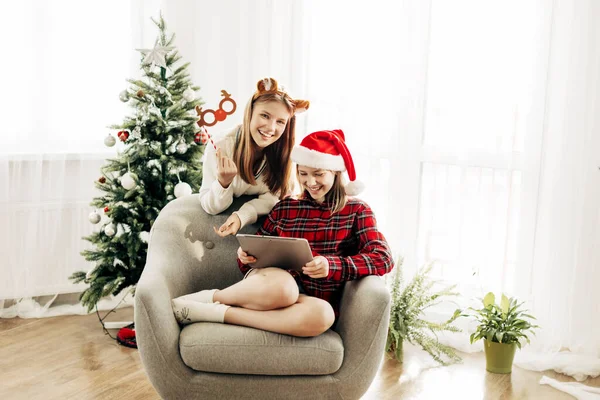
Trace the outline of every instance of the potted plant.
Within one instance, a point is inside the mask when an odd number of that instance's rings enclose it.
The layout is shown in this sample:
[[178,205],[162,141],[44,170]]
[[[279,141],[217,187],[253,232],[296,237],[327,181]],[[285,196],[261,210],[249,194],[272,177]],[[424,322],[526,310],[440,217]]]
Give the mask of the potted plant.
[[395,358],[398,362],[403,363],[403,347],[404,341],[419,345],[439,363],[445,365],[462,361],[453,348],[439,342],[436,334],[443,331],[460,332],[460,329],[452,324],[461,314],[461,310],[457,310],[447,321],[439,322],[426,321],[423,314],[426,309],[439,303],[446,297],[459,295],[453,291],[456,285],[436,290],[432,289],[437,282],[430,278],[428,274],[432,267],[432,263],[422,267],[406,285],[403,284],[402,272],[401,267],[403,260],[401,256],[396,263],[396,271],[391,288],[391,302],[390,319],[386,347],[386,352],[390,358]]
[[534,329],[539,328],[538,324],[534,326],[531,321],[534,317],[521,308],[524,302],[518,303],[516,299],[506,297],[503,293],[500,304],[496,304],[494,294],[490,291],[483,299],[483,308],[478,309],[470,308],[471,314],[479,321],[476,330],[470,337],[470,342],[473,343],[480,339],[483,339],[486,362],[486,370],[493,373],[506,374],[511,373],[514,357],[517,347],[520,349],[523,340],[530,342],[528,335],[530,333],[535,334]]

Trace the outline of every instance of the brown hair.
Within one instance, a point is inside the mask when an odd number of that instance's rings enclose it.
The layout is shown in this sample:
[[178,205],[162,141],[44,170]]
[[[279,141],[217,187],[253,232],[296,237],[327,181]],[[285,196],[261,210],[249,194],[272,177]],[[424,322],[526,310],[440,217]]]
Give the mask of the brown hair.
[[[344,184],[341,171],[332,171],[335,176],[332,186],[325,196],[325,202],[331,203],[331,213],[334,214],[342,210],[345,206],[347,202],[347,195]],[[306,190],[302,186],[300,178],[298,166],[296,169],[296,176],[302,192],[299,197],[306,199],[311,198],[309,194],[306,194]]]
[[285,92],[279,88],[277,82],[272,78],[266,78],[257,82],[257,91],[248,102],[245,108],[243,122],[238,140],[234,152],[233,159],[238,169],[239,176],[246,182],[252,185],[256,184],[253,168],[257,159],[257,146],[252,139],[250,131],[250,123],[255,104],[271,102],[278,102],[284,105],[290,113],[290,117],[280,138],[275,142],[264,148],[264,155],[266,159],[266,165],[263,171],[265,182],[271,193],[278,194],[281,200],[288,195],[292,185],[290,181],[292,164],[290,155],[295,142],[295,126],[296,122],[295,113],[308,108],[310,103],[305,100],[294,100]]

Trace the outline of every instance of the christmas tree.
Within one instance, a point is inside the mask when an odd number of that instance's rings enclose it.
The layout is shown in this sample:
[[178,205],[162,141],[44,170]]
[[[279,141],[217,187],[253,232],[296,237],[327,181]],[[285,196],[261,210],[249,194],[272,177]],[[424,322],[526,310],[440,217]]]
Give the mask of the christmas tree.
[[[200,161],[204,148],[197,122],[195,107],[203,104],[194,92],[201,88],[192,85],[187,69],[189,62],[176,67],[177,62],[181,59],[173,45],[175,35],[167,37],[164,20],[161,15],[159,21],[152,19],[160,31],[153,49],[140,49],[142,79],[127,79],[131,85],[119,94],[120,100],[129,104],[133,112],[125,118],[123,124],[109,126],[116,131],[123,147],[114,159],[109,159],[101,171],[101,175],[95,185],[103,194],[99,197],[94,198],[91,204],[96,210],[89,215],[90,222],[99,226],[97,231],[84,238],[93,244],[93,249],[81,252],[85,259],[96,264],[89,272],[77,271],[69,277],[76,283],[84,282],[90,286],[80,295],[80,302],[91,311],[103,296],[116,295],[126,288],[135,288],[146,262],[148,234],[161,209],[171,200],[198,191],[202,177],[202,165]],[[111,148],[118,140],[110,133],[103,142]]]

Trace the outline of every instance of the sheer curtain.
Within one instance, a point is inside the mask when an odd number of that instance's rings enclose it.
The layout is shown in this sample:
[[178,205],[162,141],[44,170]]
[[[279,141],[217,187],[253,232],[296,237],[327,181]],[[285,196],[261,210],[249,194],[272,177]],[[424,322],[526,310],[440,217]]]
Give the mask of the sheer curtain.
[[[83,286],[72,284],[67,278],[73,271],[92,269],[79,253],[90,244],[82,238],[98,227],[88,222],[89,203],[96,194],[94,183],[106,158],[115,156],[118,146],[107,148],[103,143],[111,124],[120,123],[128,112],[127,106],[119,101],[118,94],[128,86],[126,79],[139,77],[140,54],[135,49],[152,47],[158,31],[149,17],[157,18],[162,10],[169,31],[176,34],[175,43],[184,61],[189,61],[192,80],[202,88],[199,94],[210,108],[219,104],[221,89],[229,90],[242,109],[259,79],[265,76],[274,76],[294,93],[302,94],[301,32],[302,14],[297,2],[287,1],[176,1],[111,0],[98,5],[69,0],[55,2],[26,0],[0,5],[5,21],[0,27],[0,31],[7,40],[0,75],[4,76],[4,96],[0,96],[0,109],[2,113],[0,163],[0,248],[3,258],[0,264],[0,317],[36,317],[70,313],[85,313],[79,305],[52,306],[57,294],[79,292]],[[100,309],[112,307],[120,297],[99,303]],[[233,124],[241,121],[242,112],[238,112],[226,123]],[[218,126],[215,134],[230,127]]]
[[[371,204],[394,251],[405,256],[404,273],[410,277],[417,267],[436,259],[435,277],[459,285],[462,306],[471,305],[487,291],[503,292],[524,300],[543,328],[527,351],[519,352],[517,362],[531,369],[555,368],[581,379],[600,374],[599,303],[597,291],[600,250],[598,246],[600,207],[597,100],[600,88],[598,60],[599,29],[591,23],[600,16],[600,6],[593,1],[509,1],[496,4],[472,0],[419,2],[406,0],[397,2],[306,2],[310,37],[307,71],[307,88],[313,107],[307,117],[308,130],[342,127],[357,164],[358,177],[369,184],[362,197]],[[443,339],[465,351],[479,351],[482,345],[468,345],[472,324],[463,319],[464,334]],[[431,311],[432,319],[453,312],[455,303]],[[336,18],[343,7],[344,19]]]
[[600,172],[600,113],[600,27],[595,23],[600,15],[600,3],[591,1],[554,2],[546,92],[544,137],[541,152],[541,167],[533,260],[529,273],[532,303],[542,329],[533,347],[552,352],[567,349],[576,354],[565,353],[551,354],[536,363],[529,359],[522,360],[525,365],[542,370],[551,365],[559,365],[560,370],[567,371],[581,379],[587,374],[600,376],[600,294],[597,289],[600,281]]
[[[466,302],[488,291],[505,292],[525,300],[543,327],[529,349],[548,355],[544,365],[558,368],[565,353],[586,357],[587,369],[577,376],[600,373],[599,296],[595,289],[599,280],[600,170],[597,101],[600,88],[599,27],[591,23],[600,17],[600,6],[593,0],[506,2],[495,4],[473,0],[443,1],[267,1],[109,1],[100,6],[84,5],[74,1],[38,2],[29,0],[1,6],[6,22],[0,29],[7,39],[8,54],[21,54],[0,65],[7,95],[1,97],[3,149],[0,154],[1,247],[4,260],[0,265],[0,301],[79,290],[66,280],[71,271],[90,268],[79,254],[86,244],[81,238],[95,228],[86,221],[95,181],[104,158],[115,154],[102,145],[109,124],[121,121],[127,110],[117,99],[128,78],[137,76],[140,55],[133,49],[152,47],[156,32],[148,18],[162,11],[184,61],[191,61],[190,71],[208,107],[218,104],[221,89],[226,89],[243,105],[260,77],[275,76],[295,94],[311,99],[311,109],[299,119],[299,137],[312,130],[341,127],[346,133],[360,179],[368,184],[362,197],[371,204],[395,252],[405,257],[405,274],[410,276],[419,266],[436,258],[435,276],[458,284]],[[35,311],[0,307],[0,316],[44,315],[43,305]],[[519,352],[523,365],[538,369],[542,361],[532,362]],[[459,344],[468,351],[480,348],[468,346],[464,335]],[[226,123],[240,122],[240,112]]]
[[[3,258],[0,264],[0,317],[32,317],[56,314],[48,309],[58,294],[78,291],[83,286],[70,283],[67,278],[73,271],[90,268],[79,254],[87,245],[81,238],[91,232],[93,227],[86,218],[90,211],[89,202],[95,194],[94,181],[98,178],[104,158],[114,155],[101,143],[108,131],[105,127],[127,110],[117,96],[126,76],[134,72],[131,62],[134,58],[129,49],[133,44],[130,4],[114,1],[101,6],[89,5],[74,1],[49,2],[29,1],[3,3],[0,7],[5,18],[0,31],[6,39],[5,57],[0,67],[0,73],[4,78],[4,95],[0,99],[0,108],[3,112],[1,131],[3,145],[0,151],[0,213],[2,225],[0,247]],[[65,307],[70,312],[84,313],[82,307]]]

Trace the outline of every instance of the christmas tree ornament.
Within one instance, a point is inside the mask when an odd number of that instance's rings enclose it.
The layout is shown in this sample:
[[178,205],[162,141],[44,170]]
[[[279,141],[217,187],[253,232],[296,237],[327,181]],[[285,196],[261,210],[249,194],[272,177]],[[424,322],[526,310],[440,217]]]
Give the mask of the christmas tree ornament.
[[111,147],[115,145],[116,141],[116,139],[109,133],[105,139],[104,138],[104,143],[107,147]]
[[104,232],[107,236],[111,237],[115,235],[116,233],[116,229],[115,225],[111,223],[112,224],[107,224],[104,228]]
[[182,140],[177,144],[176,149],[177,153],[181,154],[185,154],[186,153],[188,149],[188,145]]
[[199,135],[199,139],[202,144],[206,144],[209,140],[210,141],[214,149],[217,150],[216,144],[214,142],[211,136],[204,127],[201,127],[201,131],[196,134]]
[[145,94],[143,90],[141,89],[136,92],[137,97],[142,98],[143,98]]
[[125,102],[129,101],[130,97],[128,91],[126,90],[122,90],[119,95],[119,99],[123,102]]
[[124,189],[129,190],[134,189],[137,185],[136,179],[137,180],[138,179],[136,175],[130,172],[126,172],[120,179],[121,185],[122,185]]
[[103,176],[102,176],[98,179],[99,183],[104,184],[106,182],[106,178]]
[[166,56],[169,51],[174,48],[170,46],[161,46],[157,43],[153,49],[135,49],[145,55],[145,57],[142,63],[144,65],[157,65],[163,68],[167,68],[166,61]]
[[188,87],[183,93],[182,96],[185,101],[190,102],[194,101],[195,97],[195,93],[193,89],[190,88],[192,87]]
[[129,135],[129,132],[127,131],[128,130],[118,131],[117,135],[122,142],[124,142],[128,139]]
[[150,237],[150,233],[147,231],[141,231],[139,235],[141,241],[145,243],[148,243],[149,237]]
[[105,214],[109,212],[109,210],[110,210],[108,206],[105,206],[103,210]]
[[192,189],[190,185],[188,183],[184,182],[180,182],[175,186],[174,190],[174,194],[176,198],[181,198],[179,197],[187,196],[192,194]]
[[92,211],[88,216],[89,221],[93,224],[97,224],[101,220],[101,216],[95,211]]

